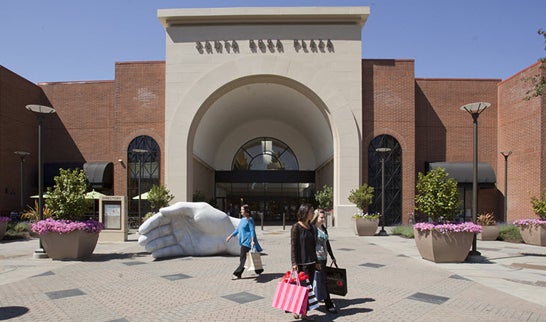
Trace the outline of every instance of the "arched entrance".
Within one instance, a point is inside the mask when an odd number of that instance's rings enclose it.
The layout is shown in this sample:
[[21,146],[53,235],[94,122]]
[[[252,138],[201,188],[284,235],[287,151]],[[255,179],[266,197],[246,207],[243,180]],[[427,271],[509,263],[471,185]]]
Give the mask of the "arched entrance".
[[258,223],[290,223],[296,220],[295,216],[297,208],[301,202],[313,202],[315,175],[314,171],[299,171],[298,159],[290,147],[281,141],[270,137],[260,137],[249,141],[239,148],[233,158],[231,171],[216,171],[215,177],[216,187],[216,206],[232,216],[239,217],[239,207],[243,204],[249,204],[250,208]]

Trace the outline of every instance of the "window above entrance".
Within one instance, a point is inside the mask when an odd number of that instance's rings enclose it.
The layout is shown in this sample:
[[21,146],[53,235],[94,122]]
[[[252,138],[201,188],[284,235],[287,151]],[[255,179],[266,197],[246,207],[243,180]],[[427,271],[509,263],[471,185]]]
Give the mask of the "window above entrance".
[[297,159],[291,149],[284,143],[276,139],[268,137],[260,137],[247,142],[238,150],[234,157],[232,164],[232,170],[299,170],[299,167]]

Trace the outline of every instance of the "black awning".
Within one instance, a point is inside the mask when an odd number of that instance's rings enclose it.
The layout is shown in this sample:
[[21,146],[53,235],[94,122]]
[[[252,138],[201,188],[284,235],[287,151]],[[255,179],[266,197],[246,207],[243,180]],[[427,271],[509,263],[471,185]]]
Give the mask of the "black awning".
[[86,163],[82,166],[92,188],[98,189],[105,188],[112,188],[113,184],[113,162],[97,162],[93,163]]
[[[437,168],[441,168],[445,169],[449,176],[454,179],[460,184],[473,184],[473,162],[432,162],[428,164],[427,171]],[[477,177],[478,184],[496,184],[496,176],[494,171],[492,167],[487,163],[478,163],[478,170],[477,168],[478,179]]]

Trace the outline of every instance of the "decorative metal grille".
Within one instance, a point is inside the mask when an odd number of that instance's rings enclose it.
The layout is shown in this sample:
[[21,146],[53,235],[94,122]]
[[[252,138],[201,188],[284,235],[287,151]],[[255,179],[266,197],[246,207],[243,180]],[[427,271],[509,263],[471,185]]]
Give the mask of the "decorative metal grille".
[[[381,162],[381,158],[384,157],[385,181],[384,185],[385,189],[385,196],[384,200],[385,210],[384,217],[386,226],[400,224],[402,217],[402,157],[401,148],[397,140],[393,137],[389,135],[381,135],[376,137],[370,142],[368,150],[368,184],[374,188],[374,198],[372,203],[367,210],[370,212],[381,212],[382,185]],[[390,148],[390,151],[381,153],[376,151],[377,148]]]
[[[139,192],[138,185],[138,181],[140,176],[140,189],[141,193],[148,192],[154,184],[159,186],[160,182],[160,149],[158,144],[152,137],[144,136],[139,136],[132,140],[127,149],[127,193],[129,200],[129,213],[130,217],[138,216],[138,200],[134,200],[133,197],[138,196]],[[151,210],[149,204],[141,201],[141,208],[142,216]],[[130,223],[132,228],[137,228],[141,223]]]

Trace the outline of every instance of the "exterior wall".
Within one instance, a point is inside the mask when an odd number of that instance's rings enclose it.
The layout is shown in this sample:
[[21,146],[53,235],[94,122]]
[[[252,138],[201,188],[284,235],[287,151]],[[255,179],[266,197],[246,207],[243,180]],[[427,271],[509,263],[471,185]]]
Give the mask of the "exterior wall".
[[[416,118],[415,122],[416,140],[415,162],[417,171],[422,173],[425,169],[425,163],[441,161],[454,162],[473,162],[473,123],[471,115],[459,109],[463,105],[470,103],[483,101],[491,103],[490,107],[482,113],[478,119],[478,162],[488,162],[493,168],[497,169],[498,154],[497,141],[497,121],[498,117],[497,86],[500,80],[492,79],[477,80],[469,79],[416,79]],[[492,198],[498,194],[497,189],[486,189],[479,192],[478,212],[493,210],[498,217],[499,210],[497,202]],[[493,194],[489,198],[483,194]]]
[[315,186],[317,191],[322,189],[324,185],[326,185],[330,187],[333,187],[333,161],[332,159],[315,170]]
[[500,108],[498,112],[498,124],[499,148],[497,173],[499,190],[504,194],[506,181],[504,176],[505,164],[504,158],[499,151],[513,151],[508,158],[508,192],[507,207],[508,223],[516,219],[531,218],[535,217],[530,204],[530,197],[539,195],[546,186],[545,147],[544,148],[545,128],[546,99],[544,96],[527,100],[523,99],[532,86],[527,79],[538,74],[544,75],[546,71],[540,67],[538,62],[499,84],[498,95]]
[[116,63],[115,105],[114,109],[115,117],[113,140],[114,144],[111,151],[111,159],[115,166],[114,172],[122,172],[124,177],[120,178],[116,175],[114,184],[117,194],[125,194],[127,190],[127,170],[117,160],[122,159],[126,165],[129,145],[133,139],[141,135],[147,135],[155,140],[161,150],[160,182],[165,184],[165,173],[164,169],[165,155],[165,127],[164,123],[165,111],[165,62],[161,61],[141,62]]
[[402,222],[407,223],[411,212],[414,208],[414,190],[416,177],[414,156],[415,152],[415,97],[414,64],[413,60],[363,60],[362,64],[363,76],[363,86],[362,90],[363,102],[363,127],[362,156],[363,182],[367,182],[368,174],[368,146],[375,137],[385,134],[393,136],[400,144],[402,151]]
[[195,175],[195,179],[194,183],[195,191],[201,192],[204,196],[206,201],[213,200],[215,189],[215,170],[198,159],[194,157],[194,165],[193,167]]
[[114,162],[114,187],[111,193],[115,195],[125,195],[127,191],[127,150],[130,142],[139,135],[147,135],[155,139],[162,151],[161,157],[164,158],[164,62],[134,62],[116,64],[116,81],[68,82],[44,83],[39,84],[50,101],[50,105],[57,110],[57,121],[51,141],[56,143],[47,148],[53,156],[48,162]]
[[[165,123],[166,135],[166,163],[167,183],[178,201],[188,200],[194,190],[193,147],[194,135],[201,118],[213,100],[227,93],[226,85],[249,76],[271,75],[280,79],[289,79],[287,87],[299,82],[298,91],[307,91],[306,95],[312,95],[318,103],[317,108],[329,118],[334,138],[334,198],[336,221],[341,225],[350,225],[350,218],[356,209],[347,199],[350,190],[359,185],[361,170],[360,158],[361,116],[361,57],[361,25],[312,21],[307,24],[290,25],[278,10],[267,12],[259,19],[255,19],[252,10],[260,11],[269,9],[245,9],[218,9],[214,12],[230,14],[239,10],[246,16],[238,18],[253,20],[247,24],[235,23],[231,20],[219,30],[217,25],[211,25],[207,19],[217,19],[213,13],[190,9],[159,10],[159,15],[166,28],[167,50]],[[297,50],[293,43],[303,39],[309,44],[311,39],[331,39],[335,50],[310,56],[310,52]],[[235,39],[239,50],[232,53],[214,48],[204,54],[200,53],[196,43],[224,44],[226,40]],[[282,51],[252,50],[251,41],[267,40],[274,39],[282,43]],[[184,24],[184,19],[199,20],[202,25]],[[299,12],[299,18],[306,17],[311,12]],[[275,24],[275,19],[283,20],[284,25]],[[270,23],[261,23],[265,19]]]
[[[9,216],[10,211],[19,210],[20,206],[21,177],[20,173],[21,159],[13,152],[24,151],[32,154],[24,159],[23,170],[24,204],[33,206],[33,202],[28,196],[38,193],[37,183],[38,161],[38,124],[36,116],[24,107],[28,104],[34,104],[49,105],[39,87],[0,65],[0,216]],[[44,145],[50,142],[51,119],[55,119],[54,115],[45,119],[42,124],[42,139]],[[50,151],[46,150],[42,152],[45,161],[51,156]]]

